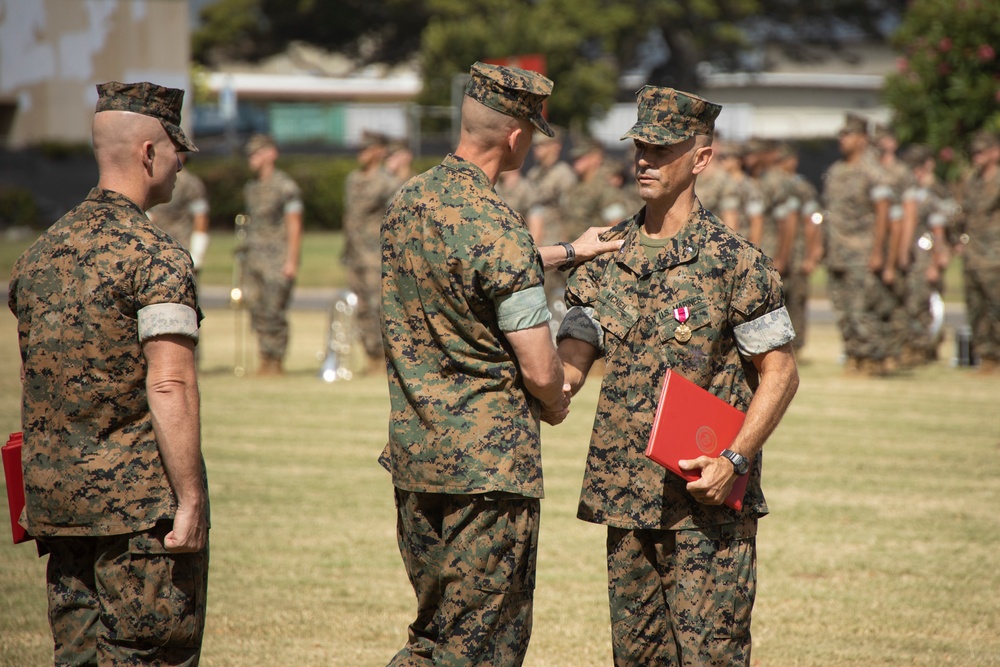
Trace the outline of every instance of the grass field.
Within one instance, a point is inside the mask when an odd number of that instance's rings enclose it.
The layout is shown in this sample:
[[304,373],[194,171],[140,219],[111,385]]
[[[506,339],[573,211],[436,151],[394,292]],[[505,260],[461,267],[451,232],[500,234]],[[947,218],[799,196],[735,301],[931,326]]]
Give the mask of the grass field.
[[[772,514],[761,522],[759,541],[759,589],[753,624],[755,665],[766,667],[921,665],[927,667],[1000,665],[1000,415],[1000,379],[980,377],[948,364],[954,345],[949,337],[937,365],[881,381],[844,378],[838,365],[839,344],[832,325],[814,326],[801,363],[802,388],[765,450],[765,488]],[[209,612],[202,664],[211,667],[359,667],[383,665],[402,644],[415,604],[396,549],[391,481],[375,462],[386,438],[387,390],[383,376],[327,384],[316,379],[327,317],[321,312],[294,312],[288,376],[276,379],[237,378],[233,375],[234,314],[226,310],[209,310],[204,324],[202,351],[203,440],[211,487],[213,517]],[[611,665],[604,559],[604,529],[575,520],[576,504],[598,386],[594,380],[579,394],[567,423],[543,430],[546,498],[543,502],[534,632],[526,666],[577,667]],[[51,665],[51,643],[45,616],[44,559],[37,559],[32,545],[10,545],[0,530],[0,667]],[[3,308],[0,325],[0,434],[20,429],[15,319]]]

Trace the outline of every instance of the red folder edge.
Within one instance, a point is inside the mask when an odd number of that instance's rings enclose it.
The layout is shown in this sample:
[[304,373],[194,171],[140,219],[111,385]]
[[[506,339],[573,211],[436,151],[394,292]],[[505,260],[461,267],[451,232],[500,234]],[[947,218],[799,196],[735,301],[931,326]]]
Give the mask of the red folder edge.
[[23,475],[21,455],[23,440],[23,432],[17,432],[11,434],[6,444],[1,448],[10,514],[12,535],[14,544],[25,542],[33,539],[18,522],[25,504]]
[[[662,417],[668,399],[668,392],[672,381],[674,387],[687,383],[689,392],[692,389],[705,394],[704,401],[718,401],[718,409],[724,414],[729,412],[732,422],[733,432],[719,437],[717,446],[712,453],[704,453],[709,456],[718,456],[721,451],[730,445],[745,418],[745,414],[682,376],[668,369],[665,375],[645,455],[652,460],[668,469],[673,473],[690,482],[700,479],[700,471],[683,471],[678,464],[679,460],[697,458],[699,454],[678,456],[676,452],[670,450],[671,444],[661,444],[668,441],[657,437],[660,428],[669,429],[669,425],[664,424]],[[729,494],[723,503],[736,510],[742,510],[745,491],[750,474],[749,470],[745,475],[737,477]]]

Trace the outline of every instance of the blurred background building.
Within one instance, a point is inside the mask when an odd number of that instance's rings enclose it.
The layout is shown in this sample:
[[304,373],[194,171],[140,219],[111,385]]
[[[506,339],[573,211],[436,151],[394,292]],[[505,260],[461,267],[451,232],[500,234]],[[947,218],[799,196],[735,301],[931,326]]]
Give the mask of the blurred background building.
[[[7,148],[17,148],[47,142],[89,142],[92,116],[97,97],[95,84],[109,80],[132,81],[150,80],[169,87],[188,88],[190,60],[190,23],[187,3],[183,1],[141,0],[0,0],[0,142]],[[190,129],[190,118],[184,118],[185,129]]]

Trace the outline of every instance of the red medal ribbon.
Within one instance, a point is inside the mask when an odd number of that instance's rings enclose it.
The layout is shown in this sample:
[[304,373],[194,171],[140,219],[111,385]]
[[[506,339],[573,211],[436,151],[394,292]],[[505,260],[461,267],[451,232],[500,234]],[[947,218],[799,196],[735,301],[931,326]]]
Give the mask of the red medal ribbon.
[[683,324],[689,318],[690,312],[688,307],[684,307],[680,308],[673,309],[673,314],[675,318],[679,323]]

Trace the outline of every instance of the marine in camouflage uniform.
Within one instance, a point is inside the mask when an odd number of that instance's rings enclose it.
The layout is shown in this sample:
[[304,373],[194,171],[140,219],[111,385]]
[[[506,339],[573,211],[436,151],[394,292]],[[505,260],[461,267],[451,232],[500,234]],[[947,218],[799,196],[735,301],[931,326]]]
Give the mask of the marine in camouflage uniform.
[[974,168],[961,186],[960,201],[962,208],[961,234],[959,251],[962,257],[967,317],[972,330],[972,344],[980,360],[980,372],[993,374],[1000,371],[1000,137],[989,131],[979,131],[969,144]]
[[821,220],[821,208],[817,188],[798,172],[798,153],[790,146],[785,144],[780,147],[777,166],[789,176],[789,188],[792,193],[791,206],[798,207],[794,212],[795,226],[790,265],[786,275],[782,278],[785,302],[796,334],[793,346],[797,352],[805,346],[808,324],[807,312],[810,278],[822,255],[822,239],[818,224]]
[[345,205],[343,227],[345,241],[343,258],[348,286],[358,297],[356,316],[359,334],[369,361],[366,371],[381,370],[384,364],[380,328],[379,310],[381,271],[381,255],[379,239],[379,229],[389,201],[401,184],[383,165],[387,150],[387,138],[378,133],[367,131],[362,136],[362,147],[358,154],[359,167],[348,174],[345,186]]
[[[619,667],[750,665],[750,617],[755,596],[757,519],[768,511],[761,489],[761,446],[780,419],[798,384],[790,342],[795,337],[782,301],[780,280],[769,259],[697,202],[694,180],[712,154],[707,149],[720,106],[674,89],[646,86],[638,92],[638,121],[625,136],[635,141],[637,178],[646,207],[604,235],[625,240],[620,252],[596,258],[571,274],[566,296],[570,309],[559,333],[559,352],[565,363],[566,380],[577,392],[597,355],[604,357],[605,370],[584,477],[578,515],[582,520],[608,525],[607,551],[614,660]],[[746,424],[731,445],[734,459],[701,457],[689,463],[689,469],[701,468],[702,480],[689,484],[644,456],[664,374],[669,368],[748,414]],[[739,512],[721,504],[736,477],[736,466],[751,465],[743,509]]]
[[285,172],[275,168],[278,151],[273,138],[258,133],[248,140],[244,151],[255,177],[244,186],[245,206],[250,219],[247,229],[245,268],[245,276],[252,326],[257,335],[261,358],[258,374],[263,376],[281,374],[289,340],[287,310],[297,274],[301,248],[303,204],[299,187]]
[[888,228],[888,213],[892,195],[883,173],[867,155],[867,125],[865,119],[848,114],[839,138],[843,158],[829,167],[823,178],[824,227],[826,234],[826,250],[825,261],[828,273],[827,291],[836,313],[845,351],[847,372],[876,376],[884,374],[889,347],[889,313],[882,309],[884,284],[880,275],[884,260],[883,249]]
[[610,183],[604,162],[604,147],[597,141],[590,138],[580,138],[575,143],[570,152],[573,162],[572,167],[577,178],[576,182],[562,195],[559,206],[564,222],[564,233],[567,239],[574,239],[585,233],[587,229],[593,226],[604,226],[618,222],[626,216],[626,210],[618,189]]
[[935,360],[941,332],[935,332],[931,303],[932,291],[940,290],[942,274],[947,265],[948,257],[945,229],[956,211],[956,204],[948,191],[935,177],[936,162],[932,152],[924,145],[910,145],[902,158],[914,177],[903,195],[903,231],[901,235],[898,262],[900,278],[907,282],[905,307],[907,324],[905,345],[902,360],[905,365],[912,366]]
[[878,308],[879,312],[887,312],[889,321],[889,339],[886,353],[890,370],[900,366],[909,330],[908,314],[906,304],[908,297],[907,291],[910,284],[907,272],[901,270],[898,255],[901,250],[901,239],[903,228],[903,195],[914,184],[911,170],[897,157],[898,141],[890,127],[880,124],[875,127],[875,158],[892,193],[888,215],[889,225],[884,254],[884,268],[882,272],[882,282],[884,286],[878,293],[882,302]]
[[[10,283],[9,306],[17,318],[24,384],[22,396],[23,462],[26,504],[20,523],[36,538],[40,555],[49,554],[46,582],[56,665],[197,665],[204,630],[208,561],[208,492],[200,446],[197,383],[193,352],[201,319],[192,264],[187,252],[173,239],[150,223],[143,209],[169,199],[178,167],[177,151],[196,150],[179,127],[183,91],[149,84],[99,84],[93,139],[101,180],[82,202],[49,228],[16,262]],[[175,389],[163,391],[167,379]]]
[[[577,177],[570,165],[560,159],[563,146],[563,130],[555,127],[552,139],[544,135],[536,138],[532,151],[537,163],[526,173],[526,178],[531,185],[533,197],[526,220],[531,233],[538,246],[568,241],[574,238],[567,233],[566,222],[561,207],[564,197],[577,181]],[[565,311],[563,295],[565,288],[565,274],[554,272],[545,279],[545,290],[549,309],[552,315],[551,325],[554,336]]]
[[748,235],[749,240],[760,248],[771,259],[783,280],[789,275],[792,262],[792,253],[797,225],[800,202],[794,189],[791,175],[777,166],[780,150],[780,146],[775,142],[761,142],[751,177],[757,185],[761,198],[761,224],[752,228]]
[[[521,665],[530,639],[542,476],[538,419],[562,420],[568,401],[562,391],[562,375],[549,332],[543,286],[543,265],[523,219],[492,189],[501,168],[517,168],[531,143],[532,126],[552,134],[540,111],[553,83],[535,72],[476,63],[464,94],[462,142],[440,165],[411,179],[392,200],[382,225],[382,332],[387,358],[391,407],[388,444],[380,460],[392,476],[396,497],[399,548],[419,606],[406,644],[389,663],[395,666]],[[539,376],[532,352],[550,372]],[[517,148],[495,138],[501,129]],[[485,122],[495,131],[478,135]]]
[[534,197],[533,189],[530,182],[524,177],[520,169],[513,169],[501,173],[500,178],[497,183],[495,189],[498,195],[519,214],[523,217],[527,216],[532,201]]
[[163,230],[190,252],[196,273],[201,269],[209,241],[208,235],[209,207],[205,185],[202,180],[186,169],[182,169],[178,174],[172,197],[169,202],[155,206],[147,211],[147,215],[159,229]]
[[732,229],[744,235],[748,234],[750,229],[759,227],[760,223],[756,222],[762,213],[762,197],[757,183],[743,172],[738,148],[718,141],[714,147],[715,153],[705,172],[699,175],[697,183],[697,195],[704,208],[716,215]]

